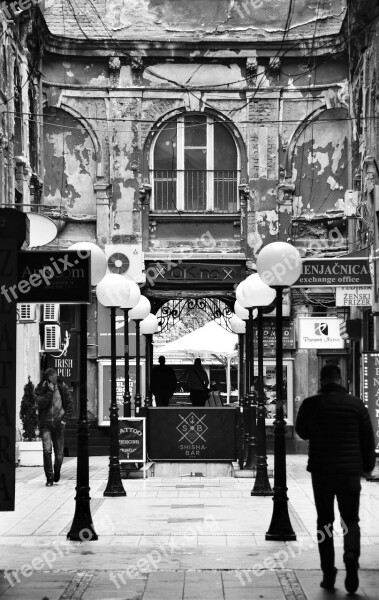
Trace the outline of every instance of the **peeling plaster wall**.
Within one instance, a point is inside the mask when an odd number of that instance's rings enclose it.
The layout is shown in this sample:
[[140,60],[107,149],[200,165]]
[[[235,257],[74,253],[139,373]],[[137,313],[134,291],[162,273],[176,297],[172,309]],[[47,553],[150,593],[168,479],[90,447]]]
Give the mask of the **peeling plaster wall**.
[[89,135],[81,126],[75,118],[65,111],[58,109],[47,109],[45,113],[44,137],[45,171],[44,180],[45,204],[57,206],[69,215],[78,216],[96,216],[96,203],[93,185],[95,181],[96,171],[95,151],[93,143]]
[[[348,185],[348,127],[346,119],[347,113],[344,109],[331,109],[321,113],[317,120],[311,122],[297,140],[293,158],[292,181],[295,185],[294,204],[294,217],[305,213],[322,214],[331,210],[344,210],[344,195]],[[340,123],[334,120],[341,119]]]

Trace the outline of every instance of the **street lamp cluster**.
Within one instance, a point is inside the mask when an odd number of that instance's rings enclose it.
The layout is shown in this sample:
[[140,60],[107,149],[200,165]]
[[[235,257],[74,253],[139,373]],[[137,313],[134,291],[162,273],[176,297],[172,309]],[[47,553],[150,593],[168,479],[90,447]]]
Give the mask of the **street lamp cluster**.
[[[233,331],[239,335],[240,349],[239,353],[240,367],[239,383],[240,387],[240,428],[239,462],[241,467],[250,468],[256,466],[255,483],[251,495],[273,495],[273,513],[271,523],[266,535],[266,540],[277,540],[288,541],[296,539],[289,517],[286,478],[286,459],[283,384],[282,317],[283,289],[291,286],[300,277],[302,270],[302,262],[298,250],[293,246],[284,242],[275,242],[263,247],[257,258],[257,273],[250,275],[236,287],[235,315],[230,322]],[[274,488],[272,493],[268,477],[266,449],[265,404],[264,379],[263,314],[265,307],[270,307],[276,298],[276,413],[274,423]],[[257,379],[254,370],[254,335],[253,320],[257,314]],[[242,366],[245,353],[245,380],[243,386],[243,373]]]
[[[131,397],[129,387],[129,319],[134,319],[136,326],[136,371],[135,412],[138,416],[141,406],[140,355],[140,330],[147,336],[155,332],[159,324],[154,314],[150,314],[151,305],[148,299],[140,294],[139,285],[118,274],[106,274],[107,260],[103,251],[94,243],[82,242],[73,245],[69,249],[91,255],[91,284],[96,287],[96,295],[99,303],[110,309],[111,337],[111,392],[110,415],[110,457],[108,482],[103,496],[127,496],[121,481],[119,454],[118,427],[118,411],[116,391],[116,309],[121,308],[124,313],[125,336],[124,341],[125,374],[124,416],[131,417]],[[89,481],[89,424],[87,416],[87,305],[81,305],[80,320],[80,417],[78,427],[78,459],[77,466],[76,507],[73,522],[67,537],[72,540],[94,540],[98,539],[94,529],[90,510]]]

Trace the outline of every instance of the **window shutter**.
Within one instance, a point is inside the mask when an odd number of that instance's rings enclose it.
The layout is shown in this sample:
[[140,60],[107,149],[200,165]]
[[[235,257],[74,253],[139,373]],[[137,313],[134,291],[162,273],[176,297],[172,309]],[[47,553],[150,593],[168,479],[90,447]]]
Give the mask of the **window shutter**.
[[19,321],[26,322],[30,322],[35,321],[35,306],[30,304],[29,304],[22,303],[18,305],[19,319]]
[[61,345],[60,334],[60,325],[44,325],[44,351],[54,351],[59,350]]
[[52,303],[48,303],[43,305],[43,321],[48,322],[55,322],[59,321],[59,304]]

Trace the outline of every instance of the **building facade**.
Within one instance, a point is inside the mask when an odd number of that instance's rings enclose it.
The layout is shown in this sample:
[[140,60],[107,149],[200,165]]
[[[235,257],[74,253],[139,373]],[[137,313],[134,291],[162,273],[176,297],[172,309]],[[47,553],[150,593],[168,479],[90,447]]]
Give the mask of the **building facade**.
[[[99,0],[93,3],[59,0],[37,9],[35,25],[42,48],[40,52],[42,82],[38,94],[43,123],[39,160],[44,173],[42,202],[45,214],[57,224],[59,235],[49,247],[64,250],[76,241],[91,241],[103,248],[108,257],[108,269],[135,280],[151,301],[153,312],[161,312],[170,301],[199,303],[205,299],[211,310],[233,310],[235,285],[255,269],[256,256],[263,245],[278,240],[288,241],[298,247],[304,257],[333,260],[354,250],[358,224],[352,207],[358,186],[355,172],[357,141],[351,95],[352,86],[349,50],[352,33],[349,8],[344,0],[323,2],[323,9],[275,0],[271,3],[215,1],[205,3],[172,1],[144,3],[139,1]],[[331,361],[341,365],[346,383],[352,391],[359,385],[346,344],[322,345],[304,348],[299,342],[299,329],[304,325],[338,327],[351,309],[336,306],[334,288],[312,285],[293,289],[289,297],[286,322],[290,343],[284,346],[292,393],[288,409],[289,435],[293,437],[292,425],[300,400],[317,389],[320,366]],[[101,362],[109,358],[103,327],[105,316],[93,301],[88,342],[89,410],[94,424],[98,424],[100,391],[98,381]],[[61,306],[57,318],[62,334],[61,352],[67,330],[72,346],[77,326],[75,309]],[[267,343],[266,361],[273,357],[274,345]],[[52,352],[45,350],[43,364],[50,364]],[[274,312],[266,318],[266,331],[271,329]],[[72,364],[61,368],[71,368],[79,358],[73,350]]]

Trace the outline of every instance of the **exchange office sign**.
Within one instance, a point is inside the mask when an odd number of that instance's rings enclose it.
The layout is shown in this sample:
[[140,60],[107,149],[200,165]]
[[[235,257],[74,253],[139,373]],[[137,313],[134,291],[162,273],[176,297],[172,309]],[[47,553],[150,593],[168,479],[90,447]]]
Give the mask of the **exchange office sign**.
[[228,287],[240,282],[244,277],[246,273],[242,273],[242,264],[229,262],[187,262],[180,259],[172,262],[147,262],[145,273],[148,281],[160,286],[166,285],[171,286],[176,283],[178,287],[190,287],[194,286],[201,287]]
[[340,334],[340,325],[344,320],[340,318],[321,318],[299,317],[298,322],[298,348],[305,348],[328,349],[341,349],[345,347],[345,343]]
[[328,258],[324,259],[316,258],[303,260],[303,271],[301,277],[290,287],[325,287],[348,286],[370,286],[372,283],[368,258],[349,258],[340,257],[336,258]]
[[150,460],[187,461],[236,461],[236,421],[237,413],[235,409],[226,407],[198,408],[187,408],[170,407],[166,408],[150,408],[148,412],[148,451]]
[[369,412],[374,431],[375,439],[375,445],[377,453],[379,452],[379,353],[365,353],[363,356],[363,400],[365,405]]

